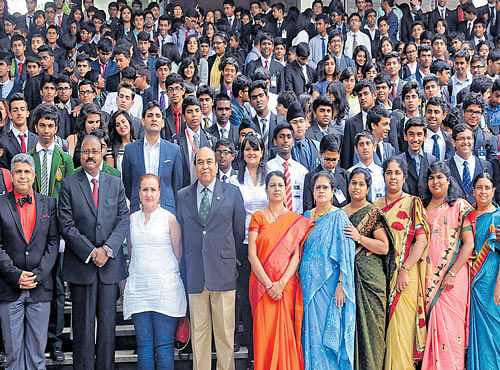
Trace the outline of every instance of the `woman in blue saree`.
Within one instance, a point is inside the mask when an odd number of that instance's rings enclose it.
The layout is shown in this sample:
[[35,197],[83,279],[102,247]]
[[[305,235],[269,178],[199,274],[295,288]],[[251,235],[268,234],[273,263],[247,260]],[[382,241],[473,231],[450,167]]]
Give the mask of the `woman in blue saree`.
[[500,232],[497,228],[500,223],[500,211],[492,201],[495,191],[492,177],[488,173],[484,172],[474,178],[474,193],[476,200],[477,217],[475,239],[475,250],[476,258],[471,268],[470,317],[470,333],[467,370],[500,369],[500,272],[499,268],[500,256],[500,243],[495,232]]
[[344,235],[344,226],[352,225],[345,211],[334,207],[332,203],[335,189],[333,176],[330,172],[322,171],[315,174],[313,178],[313,193],[316,207],[303,215],[315,221],[315,225],[304,244],[302,258],[299,270],[303,293],[304,311],[302,331],[302,343],[304,355],[305,369],[323,370],[338,369],[353,369],[355,318],[354,261],[355,244],[353,240]]

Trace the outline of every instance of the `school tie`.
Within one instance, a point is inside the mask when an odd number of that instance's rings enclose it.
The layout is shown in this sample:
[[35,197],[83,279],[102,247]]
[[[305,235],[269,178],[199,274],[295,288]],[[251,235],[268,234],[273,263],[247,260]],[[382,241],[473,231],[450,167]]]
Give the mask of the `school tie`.
[[200,142],[199,138],[199,134],[198,133],[194,133],[193,138],[194,136],[194,143],[195,151],[197,151],[193,154],[197,154],[196,153],[199,149]]
[[208,188],[205,187],[202,191],[204,193],[200,203],[199,212],[199,216],[201,221],[203,225],[205,225],[207,220],[210,209],[210,203],[208,193]]
[[24,63],[20,62],[18,64],[18,76],[21,77],[22,70],[23,66],[23,64]]
[[289,210],[292,211],[293,206],[292,199],[292,193],[291,178],[289,168],[289,162],[285,162],[283,163],[284,169],[284,173],[286,180],[285,188],[286,192],[286,205]]
[[265,68],[268,69],[269,69],[269,67],[268,60],[265,60]]
[[41,180],[40,189],[41,189],[40,193],[44,195],[48,195],[48,177],[47,164],[48,150],[46,149],[42,149],[43,155],[41,173]]
[[397,92],[396,86],[396,84],[394,81],[393,84],[392,92],[393,98],[393,102],[396,98]]
[[223,128],[221,128],[220,133],[220,138],[226,138],[226,130]]
[[165,96],[165,91],[161,91],[160,102],[160,107],[162,111],[165,111],[166,107]]
[[99,191],[97,181],[94,177],[91,181],[93,185],[93,190],[92,192],[96,208],[97,210],[98,208],[98,197]]
[[326,38],[322,37],[321,36],[322,46],[322,57],[324,57],[326,53]]
[[204,129],[206,130],[210,127],[209,124],[209,119],[206,117],[203,118],[204,122]]
[[472,186],[470,171],[468,167],[468,162],[466,161],[464,161],[464,165],[462,183],[463,181],[463,187],[466,193],[467,194],[471,194],[471,190]]
[[357,43],[357,39],[356,39],[357,37],[354,33],[353,36],[353,48],[352,46],[353,51],[353,53],[358,44]]
[[434,140],[432,154],[438,160],[440,160],[440,149],[438,144],[438,140],[439,138],[438,134],[435,134],[432,136],[433,142]]
[[226,174],[225,173],[222,177],[222,181],[225,183],[227,183],[228,178]]
[[267,120],[266,118],[262,118],[261,120],[262,130],[262,135],[265,145],[267,142],[267,137],[266,128]]
[[25,141],[26,139],[26,135],[24,134],[20,134],[19,136],[21,143],[21,148],[23,153],[25,153],[27,152],[26,141]]
[[381,163],[383,163],[383,158],[380,146],[383,143],[379,143],[378,145],[377,143],[376,153],[379,158]]

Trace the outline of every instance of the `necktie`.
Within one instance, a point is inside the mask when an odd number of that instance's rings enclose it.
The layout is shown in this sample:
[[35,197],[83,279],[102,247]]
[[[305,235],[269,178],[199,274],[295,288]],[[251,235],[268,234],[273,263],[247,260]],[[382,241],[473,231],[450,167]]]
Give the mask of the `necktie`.
[[278,30],[281,30],[281,26],[282,22],[280,21],[278,21]]
[[292,211],[293,206],[292,201],[292,193],[291,178],[289,168],[289,162],[285,162],[283,163],[284,169],[284,173],[286,180],[285,191],[286,189],[286,205],[289,210]]
[[46,195],[48,195],[48,170],[47,172],[48,153],[47,149],[42,149],[43,155],[41,171],[41,185],[40,183],[41,194]]
[[209,119],[206,117],[203,118],[205,124],[204,127],[204,128],[206,131],[209,127]]
[[494,24],[495,20],[495,9],[494,5],[492,8],[491,6],[489,7],[490,13],[490,24]]
[[18,204],[19,202],[20,207],[23,207],[25,203],[33,204],[32,203],[32,198],[30,194],[25,195],[27,196],[18,199]]
[[165,95],[165,91],[161,91],[160,102],[160,106],[163,112],[166,108]]
[[175,124],[176,133],[180,133],[181,127],[181,113],[179,112],[174,112],[174,116]]
[[261,120],[262,130],[262,135],[264,139],[264,143],[268,142],[267,141],[267,135],[266,128],[267,120],[266,118],[262,118]]
[[356,39],[357,37],[354,33],[353,35],[353,45],[352,50],[354,51],[358,44],[357,43],[357,39]]
[[377,144],[376,153],[379,158],[381,162],[382,164],[383,162],[383,158],[381,150],[381,147],[382,143],[379,143]]
[[433,141],[434,139],[432,154],[438,160],[440,160],[440,149],[438,144],[438,140],[439,138],[438,134],[434,134],[432,137]]
[[462,183],[463,181],[463,187],[466,193],[467,194],[471,194],[471,191],[472,185],[470,172],[468,166],[468,162],[466,161],[464,161],[464,165]]
[[220,138],[226,138],[226,131],[223,127],[220,131]]
[[445,12],[444,8],[441,12],[441,17],[443,20],[446,19]]
[[94,177],[91,181],[93,185],[93,189],[92,192],[96,208],[97,210],[98,208],[98,195],[99,193],[97,181]]
[[3,84],[0,84],[0,98],[3,98]]
[[227,179],[228,179],[227,175],[224,174],[222,178],[222,181],[225,183],[227,183]]
[[323,37],[321,37],[322,45],[322,57],[324,57],[326,53],[326,44],[325,40],[327,40]]
[[200,219],[205,226],[207,220],[210,209],[210,203],[208,193],[208,188],[204,188],[203,191],[203,196],[200,203],[199,212]]
[[268,60],[265,60],[265,68],[268,69],[269,69],[269,67]]
[[28,29],[31,28],[31,27],[33,23],[33,16],[28,16],[28,21],[29,19],[28,25]]
[[27,151],[26,143],[25,138],[25,134],[20,134],[19,137],[21,141],[21,148],[23,153],[26,153]]
[[106,62],[106,64],[102,64],[102,77],[104,78],[106,68],[107,64]]
[[195,153],[199,150],[199,146],[200,142],[199,139],[199,135],[200,134],[196,133],[192,136],[194,137],[194,141]]
[[396,85],[396,84],[397,83],[393,82],[393,90],[392,88],[393,102],[396,98],[397,92]]
[[19,77],[21,76],[23,64],[24,63],[20,62],[18,64],[18,73]]
[[58,26],[61,27],[62,15],[58,15]]

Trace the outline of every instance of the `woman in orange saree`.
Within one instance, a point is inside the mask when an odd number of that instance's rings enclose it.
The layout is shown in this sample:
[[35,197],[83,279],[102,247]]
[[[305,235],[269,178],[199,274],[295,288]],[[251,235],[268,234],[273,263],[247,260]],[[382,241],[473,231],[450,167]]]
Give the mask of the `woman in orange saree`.
[[287,210],[282,203],[285,198],[285,177],[280,171],[272,171],[266,178],[266,189],[270,204],[264,209],[253,214],[249,228],[249,238],[248,257],[252,267],[249,286],[250,302],[253,316],[254,354],[254,370],[271,370],[276,369],[299,370],[305,368],[300,341],[303,306],[300,285],[296,276],[300,253],[299,249],[312,224],[311,220]]
[[451,177],[450,168],[443,162],[435,162],[429,166],[427,174],[428,193],[424,198],[431,234],[427,260],[425,295],[427,320],[427,338],[422,365],[422,369],[452,369],[457,370],[465,368],[465,351],[468,340],[468,318],[470,285],[468,260],[474,247],[473,226],[475,222],[475,211],[465,200],[459,198],[460,194],[458,186]]

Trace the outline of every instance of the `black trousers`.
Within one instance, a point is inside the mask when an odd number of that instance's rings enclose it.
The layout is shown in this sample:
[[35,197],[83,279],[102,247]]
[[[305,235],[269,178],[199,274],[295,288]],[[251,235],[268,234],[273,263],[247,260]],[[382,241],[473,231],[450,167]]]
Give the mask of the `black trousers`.
[[55,349],[62,350],[62,337],[61,337],[64,327],[64,315],[65,293],[64,283],[62,277],[62,270],[64,253],[59,253],[55,268],[53,270],[53,276],[55,297],[51,302],[51,308],[48,331],[48,337],[47,348],[49,352]]
[[250,361],[253,359],[253,322],[251,308],[249,300],[249,281],[251,270],[251,266],[248,260],[248,245],[244,244],[243,249],[238,255],[238,259],[241,264],[237,266],[238,275],[236,293],[236,314],[235,316],[236,326],[235,332],[237,332],[240,321],[243,325],[243,332],[240,333],[243,340],[240,340],[240,344],[247,344]]
[[[72,307],[73,346],[74,370],[91,370],[95,369],[102,370],[114,370],[115,342],[116,304],[118,291],[117,284],[104,284],[97,278],[92,284],[88,285],[71,284]],[[97,317],[97,341],[95,341],[95,320]]]

